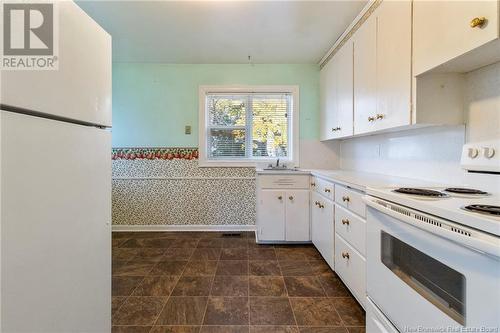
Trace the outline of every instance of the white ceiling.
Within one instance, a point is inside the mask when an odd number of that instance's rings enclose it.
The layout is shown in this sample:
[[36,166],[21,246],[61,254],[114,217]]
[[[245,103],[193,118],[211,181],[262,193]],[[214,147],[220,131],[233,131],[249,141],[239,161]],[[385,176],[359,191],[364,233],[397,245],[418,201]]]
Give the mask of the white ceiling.
[[248,63],[249,54],[253,63],[317,63],[366,4],[367,0],[323,1],[115,1],[96,1],[82,0],[76,2],[106,30],[113,36],[113,57],[116,62],[199,63]]

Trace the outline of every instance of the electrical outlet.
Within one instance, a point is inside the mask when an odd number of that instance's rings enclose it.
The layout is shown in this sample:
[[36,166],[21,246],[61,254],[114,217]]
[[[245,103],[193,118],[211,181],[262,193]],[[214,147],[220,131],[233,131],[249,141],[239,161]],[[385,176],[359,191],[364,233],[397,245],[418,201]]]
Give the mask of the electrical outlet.
[[186,125],[185,128],[185,133],[186,135],[190,135],[191,133],[191,127],[190,125]]

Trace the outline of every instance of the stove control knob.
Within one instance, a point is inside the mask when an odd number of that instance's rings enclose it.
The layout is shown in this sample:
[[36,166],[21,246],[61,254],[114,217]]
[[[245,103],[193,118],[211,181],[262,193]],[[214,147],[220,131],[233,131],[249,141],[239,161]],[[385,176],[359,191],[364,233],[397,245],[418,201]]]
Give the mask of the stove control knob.
[[479,153],[478,149],[474,148],[468,148],[468,157],[472,159],[476,158],[477,157]]
[[484,147],[483,150],[483,156],[488,159],[490,159],[494,157],[495,153],[495,149],[493,148],[488,147]]

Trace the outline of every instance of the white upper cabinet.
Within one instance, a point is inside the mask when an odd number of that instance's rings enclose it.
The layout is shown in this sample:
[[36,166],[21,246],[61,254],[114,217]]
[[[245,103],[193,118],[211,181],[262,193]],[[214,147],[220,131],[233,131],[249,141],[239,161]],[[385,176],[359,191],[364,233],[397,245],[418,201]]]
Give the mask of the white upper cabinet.
[[321,71],[320,75],[321,115],[321,139],[325,140],[339,138],[353,135],[353,47],[352,42],[348,41],[335,55]]
[[418,0],[413,3],[413,19],[414,29],[413,36],[414,48],[413,52],[414,58],[414,75],[418,75],[444,64],[450,62],[444,69],[448,71],[466,72],[500,60],[499,33],[499,4],[498,0],[472,1],[426,1]]
[[339,51],[336,55],[336,64],[337,68],[336,72],[337,76],[337,112],[336,116],[337,120],[337,125],[335,133],[335,136],[339,138],[353,135],[353,42],[348,41]]
[[320,140],[327,140],[335,138],[334,134],[335,116],[337,112],[336,87],[335,80],[337,76],[334,72],[336,68],[333,61],[329,61],[323,68],[320,73],[320,106],[321,110],[320,119],[321,119],[320,126]]
[[383,1],[376,12],[377,28],[377,86],[377,109],[374,120],[375,130],[382,130],[411,124],[411,39],[412,33],[411,28],[412,5],[410,1]]
[[[450,63],[442,64],[452,58],[461,60],[452,62],[454,66],[467,64],[468,68],[479,63],[486,64],[494,59],[500,60],[500,51],[498,1],[438,1],[406,0],[371,3],[375,8],[367,18],[352,35],[346,33],[347,39],[321,71],[321,140],[327,140],[390,130],[401,130],[417,126],[452,125],[463,124],[463,75],[449,70]],[[435,67],[441,69],[420,75],[414,75]],[[466,16],[472,16],[466,23],[467,29],[461,26]],[[473,28],[470,23],[475,17],[477,26]]]
[[384,1],[356,33],[354,40],[354,134],[360,134],[412,124],[411,122],[411,1]]
[[354,36],[354,130],[354,134],[366,133],[374,130],[373,114],[375,116],[377,108],[376,83],[376,17],[372,15],[359,29]]

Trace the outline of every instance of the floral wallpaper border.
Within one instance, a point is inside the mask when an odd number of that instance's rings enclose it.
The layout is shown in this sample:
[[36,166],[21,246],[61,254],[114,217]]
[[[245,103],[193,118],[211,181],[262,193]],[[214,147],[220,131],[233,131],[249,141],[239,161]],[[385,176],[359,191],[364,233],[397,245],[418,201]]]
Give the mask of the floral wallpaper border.
[[175,159],[194,160],[198,159],[198,148],[179,148],[173,147],[175,148],[112,148],[112,160],[134,160],[138,159],[159,160],[171,160]]

